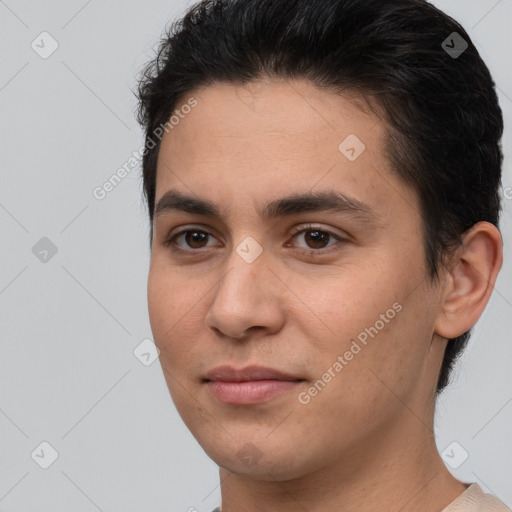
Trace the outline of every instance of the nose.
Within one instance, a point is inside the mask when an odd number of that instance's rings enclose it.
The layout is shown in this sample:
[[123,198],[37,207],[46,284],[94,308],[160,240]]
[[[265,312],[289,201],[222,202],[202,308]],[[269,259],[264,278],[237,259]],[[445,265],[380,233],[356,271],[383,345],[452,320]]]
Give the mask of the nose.
[[250,263],[246,261],[234,251],[226,266],[228,270],[222,275],[213,291],[213,297],[206,316],[207,327],[215,331],[217,335],[235,339],[242,339],[247,337],[250,331],[260,330],[274,333],[281,329],[285,319],[284,306],[286,288],[268,265],[268,262],[263,253],[255,260]]

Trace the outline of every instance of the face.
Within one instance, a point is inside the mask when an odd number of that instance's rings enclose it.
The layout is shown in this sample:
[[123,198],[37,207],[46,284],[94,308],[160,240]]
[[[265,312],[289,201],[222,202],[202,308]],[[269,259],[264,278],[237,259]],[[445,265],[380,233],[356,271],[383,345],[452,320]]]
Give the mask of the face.
[[[417,195],[395,176],[383,154],[385,127],[374,114],[355,105],[354,99],[320,90],[307,81],[258,81],[243,87],[219,83],[191,93],[197,103],[163,138],[158,161],[154,231],[148,286],[148,297],[151,326],[170,393],[182,419],[206,452],[217,464],[233,472],[263,479],[296,478],[347,459],[349,453],[369,458],[368,447],[384,435],[405,435],[411,424],[411,408],[420,416],[434,389],[439,360],[433,360],[431,344],[438,307],[438,292],[428,284]],[[282,371],[288,378],[252,373],[253,382],[235,383],[226,374],[206,375],[221,365],[237,370],[255,366]]]

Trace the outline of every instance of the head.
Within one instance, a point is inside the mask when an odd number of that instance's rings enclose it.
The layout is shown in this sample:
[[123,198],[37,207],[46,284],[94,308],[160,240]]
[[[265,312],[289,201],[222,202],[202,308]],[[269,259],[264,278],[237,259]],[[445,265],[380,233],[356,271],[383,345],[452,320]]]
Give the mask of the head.
[[[489,297],[500,266],[499,231],[502,117],[492,78],[465,30],[455,21],[424,0],[326,0],[319,2],[280,0],[206,1],[199,3],[169,29],[159,47],[158,56],[144,69],[139,88],[139,119],[147,134],[142,173],[150,220],[152,249],[148,291],[151,324],[170,392],[183,419],[208,453],[227,466],[231,463],[219,442],[258,440],[271,454],[283,447],[283,439],[268,426],[277,425],[276,404],[286,405],[294,415],[295,442],[313,429],[342,434],[344,452],[370,438],[379,426],[399,420],[404,403],[432,403],[449,382],[450,373]],[[287,370],[299,378],[295,402],[286,394],[255,407],[235,407],[214,401],[204,381],[206,371],[221,364],[259,364]],[[460,55],[449,54],[444,43],[455,31],[468,45]],[[306,448],[312,468],[325,459],[318,437]],[[344,199],[331,209],[321,208],[335,197]]]

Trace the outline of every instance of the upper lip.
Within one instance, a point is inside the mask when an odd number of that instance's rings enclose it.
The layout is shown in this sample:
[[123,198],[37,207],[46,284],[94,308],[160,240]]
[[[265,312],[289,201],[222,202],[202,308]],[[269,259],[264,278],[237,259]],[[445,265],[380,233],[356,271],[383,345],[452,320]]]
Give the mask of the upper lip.
[[288,381],[303,380],[297,377],[269,367],[253,366],[249,366],[238,370],[230,366],[219,366],[207,372],[205,376],[205,380],[233,382],[237,382],[261,380],[286,380]]

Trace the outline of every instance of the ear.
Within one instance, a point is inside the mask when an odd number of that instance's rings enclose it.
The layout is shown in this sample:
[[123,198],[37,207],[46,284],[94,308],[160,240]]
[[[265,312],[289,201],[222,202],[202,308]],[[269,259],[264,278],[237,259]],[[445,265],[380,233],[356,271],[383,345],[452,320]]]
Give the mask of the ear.
[[435,332],[445,338],[450,339],[458,337],[475,325],[487,305],[503,262],[503,247],[501,233],[495,226],[487,222],[479,222],[466,232],[463,238],[463,245],[456,250],[449,258],[441,298],[440,311],[435,324]]

